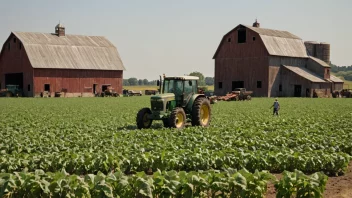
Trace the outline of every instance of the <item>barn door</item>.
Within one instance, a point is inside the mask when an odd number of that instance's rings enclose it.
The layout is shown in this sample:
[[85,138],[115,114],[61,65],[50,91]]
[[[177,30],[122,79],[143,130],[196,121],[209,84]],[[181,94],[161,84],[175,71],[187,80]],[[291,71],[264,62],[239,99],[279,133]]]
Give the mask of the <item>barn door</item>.
[[294,97],[301,97],[301,89],[302,89],[301,85],[294,85]]
[[232,81],[232,91],[233,91],[237,88],[244,88],[244,81]]

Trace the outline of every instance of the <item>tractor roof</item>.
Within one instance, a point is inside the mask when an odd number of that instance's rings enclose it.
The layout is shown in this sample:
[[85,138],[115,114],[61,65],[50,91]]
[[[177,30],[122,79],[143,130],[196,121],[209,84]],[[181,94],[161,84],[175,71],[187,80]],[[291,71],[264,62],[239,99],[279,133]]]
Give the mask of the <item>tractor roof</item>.
[[165,77],[165,79],[169,79],[184,80],[199,80],[199,77],[195,76],[167,76],[169,77]]

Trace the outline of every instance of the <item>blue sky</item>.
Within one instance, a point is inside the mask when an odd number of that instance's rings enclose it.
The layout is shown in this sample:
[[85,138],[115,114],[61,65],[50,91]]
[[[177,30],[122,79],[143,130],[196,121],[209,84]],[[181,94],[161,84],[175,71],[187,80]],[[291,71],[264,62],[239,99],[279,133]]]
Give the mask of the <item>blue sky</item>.
[[200,0],[180,0],[176,1],[158,0],[140,1],[134,0],[123,1],[117,0],[61,0],[57,1],[47,0],[7,0],[0,3],[0,43],[4,43],[11,31],[45,32],[49,33],[54,32],[54,27],[60,20],[66,27],[66,34],[98,35],[107,37],[118,49],[127,70],[124,73],[124,78],[134,77],[152,79],[157,79],[159,74],[166,73],[166,75],[180,75],[187,74],[193,71],[200,71],[206,76],[214,76],[214,61],[212,57],[223,35],[239,24],[252,24],[257,16],[262,27],[289,31],[305,40],[331,43],[331,61],[338,65],[352,65],[352,30],[351,19],[352,1],[346,0],[333,1],[321,0],[300,0],[290,1],[276,0],[246,1],[224,0],[220,1]]

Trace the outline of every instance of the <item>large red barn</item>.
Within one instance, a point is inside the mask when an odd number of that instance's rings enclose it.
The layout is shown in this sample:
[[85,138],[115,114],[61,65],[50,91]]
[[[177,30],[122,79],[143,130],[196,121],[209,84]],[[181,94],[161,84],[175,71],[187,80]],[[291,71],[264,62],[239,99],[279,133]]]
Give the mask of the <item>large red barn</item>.
[[116,47],[108,40],[104,37],[100,36],[94,36],[72,35],[65,34],[65,27],[59,24],[55,28],[55,33],[12,32],[4,44],[0,56],[0,88],[5,88],[7,84],[18,85],[23,91],[24,96],[39,96],[45,91],[49,92],[53,97],[57,92],[66,97],[71,97],[94,96],[94,93],[98,93],[103,91],[108,87],[112,87],[117,92],[121,94],[122,90],[123,72],[125,69]]

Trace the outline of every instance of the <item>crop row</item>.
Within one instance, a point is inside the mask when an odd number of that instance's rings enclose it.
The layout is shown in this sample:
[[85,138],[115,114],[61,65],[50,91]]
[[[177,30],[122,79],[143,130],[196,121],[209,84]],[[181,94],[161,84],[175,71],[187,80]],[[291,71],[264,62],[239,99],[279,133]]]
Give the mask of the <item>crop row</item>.
[[151,171],[162,170],[192,171],[199,170],[220,169],[235,168],[240,169],[245,168],[252,172],[256,170],[267,170],[271,172],[279,173],[287,170],[292,171],[296,169],[309,173],[318,171],[322,171],[329,175],[335,175],[344,172],[350,160],[349,154],[341,153],[326,153],[319,151],[308,152],[302,153],[288,152],[284,150],[281,152],[256,151],[227,150],[213,151],[205,149],[201,150],[179,150],[174,153],[169,151],[160,153],[146,152],[141,152],[129,156],[116,152],[112,152],[80,153],[82,152],[72,153],[67,153],[63,152],[44,155],[18,155],[8,156],[4,155],[0,156],[0,168],[1,172],[8,172],[21,171],[25,169],[32,171],[39,169],[46,171],[54,172],[58,170],[65,169],[71,174],[78,174],[95,173],[99,171],[106,173],[117,170],[129,173],[151,170]]
[[279,197],[290,197],[295,194],[298,197],[322,197],[328,177],[320,173],[315,173],[310,176],[306,176],[301,171],[289,172],[284,172],[283,178],[278,181],[274,176],[269,173],[256,171],[253,173],[243,170],[238,171],[230,169],[223,172],[215,171],[195,172],[157,171],[151,176],[147,175],[143,172],[127,176],[120,172],[110,173],[106,175],[102,173],[95,174],[88,174],[84,176],[70,175],[64,171],[53,173],[45,173],[41,170],[30,172],[0,173],[0,197],[103,197],[154,197],[158,198],[165,197],[247,197],[262,197],[266,194],[268,182],[274,182]]

